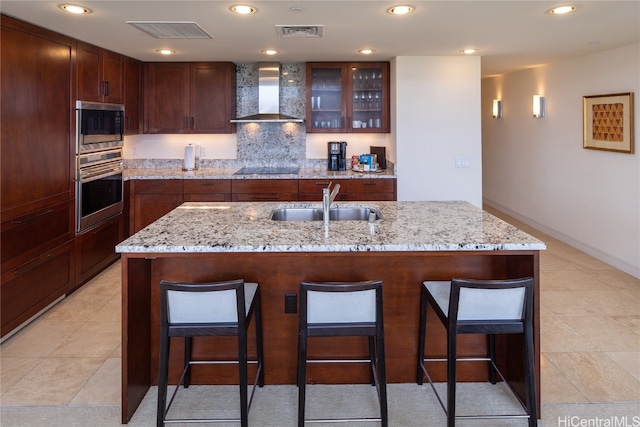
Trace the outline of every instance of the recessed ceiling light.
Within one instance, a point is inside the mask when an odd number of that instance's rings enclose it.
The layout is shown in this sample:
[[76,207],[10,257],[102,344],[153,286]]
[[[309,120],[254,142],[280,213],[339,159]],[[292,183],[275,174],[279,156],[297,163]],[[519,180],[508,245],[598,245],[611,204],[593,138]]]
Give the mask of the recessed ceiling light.
[[62,4],[58,7],[65,11],[75,14],[86,14],[91,13],[91,10],[83,6],[76,5],[72,4]]
[[261,52],[267,55],[275,55],[279,53],[279,51],[274,49],[266,49]]
[[254,7],[249,5],[235,5],[230,7],[230,10],[237,14],[246,15],[255,13],[258,10]]
[[167,49],[158,49],[160,50],[156,50],[156,52],[161,54],[164,55],[171,55],[175,53],[175,51]]
[[548,13],[556,15],[564,14],[572,12],[576,10],[575,6],[569,5],[571,6],[562,6],[551,9]]
[[470,48],[466,49],[464,49],[460,51],[461,53],[468,54],[468,55],[473,54],[478,52],[478,49]]
[[415,7],[408,5],[398,5],[392,7],[387,10],[389,14],[398,15],[402,15],[407,14],[413,11]]
[[375,53],[375,50],[373,49],[362,49],[358,51],[361,54],[365,55],[369,55]]

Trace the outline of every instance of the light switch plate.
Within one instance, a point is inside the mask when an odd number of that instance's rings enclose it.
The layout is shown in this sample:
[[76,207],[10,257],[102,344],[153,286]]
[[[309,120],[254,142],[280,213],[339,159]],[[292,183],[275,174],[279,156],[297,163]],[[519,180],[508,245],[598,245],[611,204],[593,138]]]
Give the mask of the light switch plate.
[[455,167],[458,168],[469,168],[470,166],[470,157],[468,156],[459,156],[455,158]]

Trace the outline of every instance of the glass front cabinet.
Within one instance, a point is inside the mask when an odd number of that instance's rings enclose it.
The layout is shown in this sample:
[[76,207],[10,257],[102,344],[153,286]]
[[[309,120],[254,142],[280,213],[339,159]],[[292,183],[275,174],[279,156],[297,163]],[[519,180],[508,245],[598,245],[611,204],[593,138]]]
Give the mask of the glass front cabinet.
[[389,62],[336,63],[328,62],[326,63],[307,63],[306,73],[307,87],[307,107],[306,124],[307,132],[316,133],[389,133]]

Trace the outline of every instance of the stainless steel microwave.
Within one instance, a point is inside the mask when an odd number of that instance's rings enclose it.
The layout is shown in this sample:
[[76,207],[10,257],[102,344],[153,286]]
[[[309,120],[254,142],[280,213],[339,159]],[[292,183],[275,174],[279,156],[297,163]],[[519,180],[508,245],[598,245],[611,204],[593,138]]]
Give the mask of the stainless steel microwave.
[[76,101],[77,149],[77,154],[116,148],[123,146],[124,105],[117,104],[90,102],[82,101]]

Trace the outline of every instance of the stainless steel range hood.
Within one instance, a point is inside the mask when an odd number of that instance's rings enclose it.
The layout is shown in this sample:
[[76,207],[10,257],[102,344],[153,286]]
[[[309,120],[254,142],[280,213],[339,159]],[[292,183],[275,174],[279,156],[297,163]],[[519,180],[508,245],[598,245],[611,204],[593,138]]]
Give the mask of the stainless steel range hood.
[[249,123],[251,122],[264,123],[268,122],[277,123],[291,122],[302,123],[303,119],[291,117],[280,113],[280,105],[279,101],[280,93],[279,87],[280,79],[280,64],[276,62],[264,62],[258,64],[258,114],[243,117],[230,120],[231,123]]

